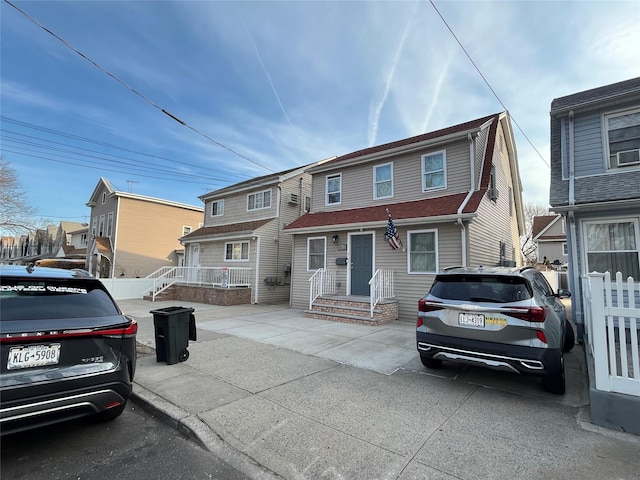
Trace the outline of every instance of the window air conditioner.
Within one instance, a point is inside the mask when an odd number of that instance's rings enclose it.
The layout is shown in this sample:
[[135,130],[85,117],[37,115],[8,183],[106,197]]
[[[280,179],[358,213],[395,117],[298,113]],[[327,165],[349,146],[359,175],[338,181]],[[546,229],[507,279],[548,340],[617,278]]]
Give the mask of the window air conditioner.
[[640,149],[635,149],[633,150],[629,150],[625,151],[617,152],[617,160],[618,166],[622,166],[640,164]]
[[288,203],[297,205],[299,202],[299,198],[297,194],[291,193],[288,196]]

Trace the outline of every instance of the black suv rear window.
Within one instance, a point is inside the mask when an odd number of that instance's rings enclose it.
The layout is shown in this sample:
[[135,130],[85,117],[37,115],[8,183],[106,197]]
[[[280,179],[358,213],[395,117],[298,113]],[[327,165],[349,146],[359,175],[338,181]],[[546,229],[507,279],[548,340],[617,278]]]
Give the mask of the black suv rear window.
[[102,317],[120,315],[117,307],[99,283],[72,279],[26,279],[2,277],[0,288],[0,309],[3,321],[48,319],[57,318],[71,318]]
[[518,276],[472,275],[445,275],[437,277],[430,290],[431,295],[444,299],[465,301],[507,303],[530,299],[532,295],[531,287],[526,279]]

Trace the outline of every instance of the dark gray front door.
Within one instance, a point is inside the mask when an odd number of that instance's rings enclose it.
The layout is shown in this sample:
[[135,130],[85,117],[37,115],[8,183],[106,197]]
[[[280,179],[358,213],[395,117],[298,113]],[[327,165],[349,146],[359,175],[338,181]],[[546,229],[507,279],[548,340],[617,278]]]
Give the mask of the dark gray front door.
[[373,252],[373,234],[364,234],[360,235],[351,235],[351,295],[363,295],[370,296],[369,283],[372,276]]

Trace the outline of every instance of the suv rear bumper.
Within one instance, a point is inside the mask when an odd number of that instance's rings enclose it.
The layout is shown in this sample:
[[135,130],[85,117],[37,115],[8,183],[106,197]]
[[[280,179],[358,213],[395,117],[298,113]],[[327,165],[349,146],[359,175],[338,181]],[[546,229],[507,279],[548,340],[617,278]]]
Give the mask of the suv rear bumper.
[[20,431],[30,428],[47,425],[76,418],[93,415],[125,404],[132,391],[131,384],[119,383],[96,385],[90,390],[79,390],[62,392],[54,397],[34,398],[26,399],[21,402],[8,406],[3,405],[0,409],[0,433],[3,435]]
[[561,362],[560,358],[562,354],[560,350],[548,348],[544,349],[488,342],[417,332],[417,348],[420,354],[430,358],[486,367],[496,370],[508,371],[519,374],[546,375],[555,371],[560,368]]

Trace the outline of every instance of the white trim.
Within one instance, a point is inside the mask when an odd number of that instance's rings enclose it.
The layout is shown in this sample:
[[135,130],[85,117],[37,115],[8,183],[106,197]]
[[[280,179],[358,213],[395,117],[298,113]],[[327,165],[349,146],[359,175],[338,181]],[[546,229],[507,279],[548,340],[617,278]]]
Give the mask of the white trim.
[[[617,224],[627,222],[631,222],[634,227],[634,231],[636,246],[636,250],[618,250],[616,251],[629,253],[638,252],[638,259],[639,263],[638,267],[640,270],[640,217],[634,216],[621,216],[619,217],[605,217],[582,219],[580,220],[581,242],[581,261],[580,270],[586,274],[590,273],[588,269],[588,257],[589,251],[587,247],[587,226],[593,224]],[[614,274],[617,272],[612,272],[610,273]],[[617,250],[611,250],[612,252]]]
[[351,238],[354,236],[371,235],[372,243],[372,260],[371,258],[372,270],[371,275],[373,276],[376,270],[375,262],[376,258],[376,232],[373,230],[369,231],[348,232],[347,237],[347,267],[346,290],[347,294],[350,294],[352,285],[351,284],[351,269],[350,262],[351,264],[352,253]]
[[[394,175],[393,162],[389,162],[373,166],[373,200],[383,199],[394,198]],[[388,180],[378,182],[376,177],[377,169],[379,168],[386,167],[390,167],[391,173],[390,179]],[[391,191],[390,195],[384,196],[377,196],[377,187],[378,183],[385,183],[391,181]]]
[[[327,236],[318,236],[316,237],[308,237],[306,243],[306,251],[305,255],[306,259],[306,272],[315,272],[319,268],[326,269],[327,261]],[[309,263],[309,255],[310,251],[309,246],[311,240],[324,240],[324,254],[323,252],[324,257],[323,266],[316,268],[310,268]]]
[[[343,184],[342,173],[335,173],[333,174],[326,175],[325,180],[325,190],[324,194],[325,200],[325,206],[329,206],[340,205],[342,202],[342,198]],[[328,191],[329,178],[339,177],[340,183],[340,187],[338,192],[340,201],[336,202],[329,202],[329,189]],[[335,191],[330,193],[336,193]]]
[[[224,199],[221,199],[213,201],[210,203],[209,216],[212,217],[220,217],[224,215]],[[214,205],[219,205],[222,207],[217,209],[222,213],[217,213],[215,214],[213,213],[213,209]]]
[[[248,193],[246,199],[246,211],[249,212],[260,210],[270,209],[272,206],[272,199],[273,193],[271,188],[266,190],[258,191],[259,192]],[[251,196],[254,196],[254,206],[255,204],[255,196],[262,194],[262,207],[256,208],[249,208],[249,200]],[[269,205],[265,206],[264,196],[268,191],[269,195]]]
[[610,149],[608,119],[611,118],[632,114],[640,114],[640,108],[634,107],[633,108],[629,108],[611,111],[602,113],[601,117],[604,164],[604,170],[608,171],[612,170],[616,171],[623,170],[634,170],[640,168],[640,161],[626,166],[612,166],[610,162],[610,155],[611,157]]
[[[438,190],[442,190],[447,188],[447,170],[446,149],[431,152],[421,155],[421,191],[424,193]],[[428,172],[425,171],[425,158],[440,155],[438,154],[442,154],[443,168],[442,166],[443,178],[443,185],[427,188],[425,188],[425,175],[429,174],[433,174],[442,171],[440,170],[435,170]]]
[[[251,242],[248,240],[239,240],[241,241],[229,242],[225,242],[223,254],[223,260],[226,262],[250,262],[250,254]],[[235,244],[241,244],[241,252],[240,250],[241,258],[239,259],[227,258],[227,246],[230,245],[232,246],[232,257],[233,255],[233,249]],[[242,245],[246,243],[247,245],[247,259],[242,258]]]
[[[438,229],[423,229],[419,230],[407,230],[407,254],[406,258],[407,266],[407,274],[412,275],[427,275],[436,274],[439,270],[439,250]],[[415,272],[411,271],[411,234],[417,234],[420,233],[434,233],[435,237],[435,271],[417,271]]]

